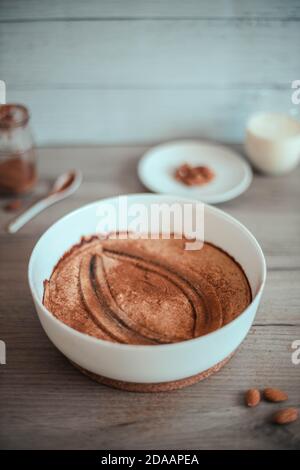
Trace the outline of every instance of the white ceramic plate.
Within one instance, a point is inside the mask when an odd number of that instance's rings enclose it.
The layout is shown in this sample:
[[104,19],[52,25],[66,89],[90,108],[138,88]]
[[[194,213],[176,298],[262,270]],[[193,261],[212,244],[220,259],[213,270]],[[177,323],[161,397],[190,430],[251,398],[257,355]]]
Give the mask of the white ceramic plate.
[[[146,152],[140,161],[138,167],[139,178],[146,187],[154,192],[177,195],[183,197],[187,197],[200,200],[207,203],[220,203],[235,198],[246,190],[249,186],[252,180],[252,171],[248,163],[239,155],[227,147],[207,143],[198,141],[181,141],[160,145]],[[215,172],[215,178],[210,182],[202,186],[194,187],[189,187],[175,180],[174,175],[175,169],[183,163],[188,163],[194,166],[199,165],[209,166]]]

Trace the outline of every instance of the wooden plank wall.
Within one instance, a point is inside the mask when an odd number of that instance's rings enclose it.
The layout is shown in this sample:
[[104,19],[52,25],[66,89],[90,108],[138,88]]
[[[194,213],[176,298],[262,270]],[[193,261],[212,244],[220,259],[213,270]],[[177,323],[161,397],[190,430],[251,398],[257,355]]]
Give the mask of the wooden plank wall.
[[300,107],[291,103],[291,82],[299,78],[300,0],[196,0],[0,0],[0,78],[5,80],[7,85],[7,100],[25,103],[30,107],[36,140],[40,145],[57,144],[90,144],[149,143],[179,137],[203,137],[228,141],[243,139],[245,122],[250,114],[258,110],[282,110],[298,116]]

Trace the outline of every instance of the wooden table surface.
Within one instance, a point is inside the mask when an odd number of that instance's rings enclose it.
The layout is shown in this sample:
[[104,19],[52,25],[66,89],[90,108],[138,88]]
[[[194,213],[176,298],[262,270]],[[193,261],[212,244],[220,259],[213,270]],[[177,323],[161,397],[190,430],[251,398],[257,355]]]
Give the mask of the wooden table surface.
[[243,404],[243,392],[250,387],[274,386],[283,388],[289,395],[289,406],[300,406],[300,366],[292,363],[292,342],[300,338],[300,240],[299,187],[300,168],[286,176],[271,179],[256,174],[251,188],[237,199],[219,206],[245,224],[256,236],[267,258],[268,270],[267,284],[254,326],[232,360],[216,375],[191,387],[174,392],[157,394],[138,394],[114,390],[93,382],[74,369],[49,341],[42,329],[34,309],[27,282],[27,266],[30,253],[39,237],[47,227],[64,214],[86,203],[107,196],[146,191],[137,178],[136,163],[147,147],[121,147],[47,148],[39,150],[40,192],[58,173],[71,168],[81,168],[84,173],[84,181],[79,191],[72,197],[40,215],[14,236],[6,234],[2,227],[12,217],[1,209],[0,259],[0,339],[5,341],[7,349],[7,365],[0,365],[0,448],[69,449],[132,449],[146,448],[225,449],[300,448],[300,421],[279,428],[270,423],[270,414],[282,406],[264,403],[255,409],[247,409]]

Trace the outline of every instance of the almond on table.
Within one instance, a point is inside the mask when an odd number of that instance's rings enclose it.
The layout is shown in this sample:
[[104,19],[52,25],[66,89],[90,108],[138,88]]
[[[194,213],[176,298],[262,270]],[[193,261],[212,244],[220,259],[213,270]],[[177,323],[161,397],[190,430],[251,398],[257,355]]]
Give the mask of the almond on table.
[[285,401],[288,399],[288,395],[283,391],[279,389],[275,388],[267,388],[263,390],[263,395],[266,400],[272,402],[280,402]]
[[245,395],[245,402],[248,407],[254,407],[258,405],[261,399],[260,391],[257,389],[253,388],[248,390]]
[[295,408],[286,408],[278,411],[273,415],[273,422],[276,424],[288,424],[297,420],[299,415],[298,410]]

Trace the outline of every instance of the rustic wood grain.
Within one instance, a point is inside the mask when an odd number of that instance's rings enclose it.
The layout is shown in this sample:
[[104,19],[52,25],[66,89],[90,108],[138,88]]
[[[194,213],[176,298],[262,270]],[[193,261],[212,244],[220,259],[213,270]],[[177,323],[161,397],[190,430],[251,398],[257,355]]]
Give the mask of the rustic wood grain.
[[37,142],[47,145],[118,144],[154,143],[159,140],[168,140],[178,138],[206,138],[231,141],[240,141],[244,138],[246,122],[251,114],[257,111],[269,111],[298,112],[299,106],[291,104],[291,83],[287,82],[282,88],[268,90],[245,88],[238,89],[234,88],[174,89],[73,89],[71,85],[64,89],[17,89],[7,86],[7,100],[11,102],[21,102],[26,104],[31,112],[34,135]]
[[298,78],[297,48],[300,40],[300,3],[296,0],[280,1],[256,0],[251,2],[234,0],[222,1],[150,1],[146,0],[86,1],[55,0],[50,2],[10,0],[0,0],[0,53],[1,79],[7,82],[7,101],[17,101],[28,105],[32,113],[36,139],[39,145],[92,144],[137,143],[180,137],[206,137],[231,141],[242,139],[246,120],[254,110],[278,110],[299,114],[299,109],[291,101],[291,82]]
[[38,0],[26,0],[26,4],[21,0],[1,0],[2,12],[1,21],[63,20],[70,19],[85,20],[114,19],[133,18],[139,20],[151,18],[159,19],[172,18],[196,18],[200,19],[215,18],[226,18],[235,20],[237,18],[250,19],[254,18],[264,20],[272,19],[288,20],[295,17],[300,18],[300,6],[298,0],[287,0],[283,5],[281,0],[251,0],[216,0],[212,2],[195,0],[171,0],[125,0],[87,0],[83,2],[79,0],[53,0],[49,3]]
[[176,88],[187,89],[196,87],[213,89],[220,88],[258,87],[267,89],[275,85],[285,86],[298,77],[297,60],[287,60],[287,46],[291,57],[297,57],[297,45],[300,39],[299,20],[291,20],[288,24],[276,21],[275,28],[272,22],[215,20],[203,21],[190,19],[181,21],[173,20],[136,22],[130,20],[106,22],[93,21],[2,23],[0,48],[1,60],[1,76],[11,88],[64,89],[70,87],[74,89],[88,88],[93,89],[121,89]]
[[38,191],[43,192],[57,173],[72,167],[84,169],[84,182],[79,191],[71,198],[41,214],[16,235],[12,236],[5,233],[3,226],[12,215],[0,211],[0,338],[7,344],[7,365],[0,365],[0,448],[68,449],[191,448],[198,449],[216,448],[279,449],[300,449],[300,423],[296,422],[287,427],[276,428],[270,421],[271,414],[279,406],[263,403],[253,411],[243,406],[243,392],[250,387],[277,386],[289,394],[289,405],[299,407],[300,367],[293,364],[291,358],[293,341],[300,338],[300,319],[299,315],[300,247],[299,183],[300,169],[285,177],[271,178],[256,175],[250,190],[235,200],[219,206],[237,217],[249,227],[260,242],[266,255],[269,270],[265,293],[253,327],[234,357],[219,373],[203,382],[186,389],[164,394],[135,394],[113,390],[95,383],[82,375],[55,349],[44,333],[36,315],[27,284],[27,262],[34,244],[45,229],[59,217],[83,204],[107,196],[145,191],[136,175],[136,163],[147,147],[143,146],[114,147],[52,148],[39,150],[41,180]]

